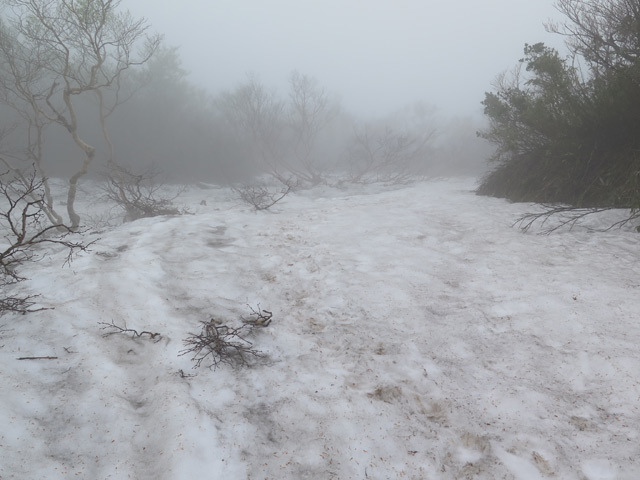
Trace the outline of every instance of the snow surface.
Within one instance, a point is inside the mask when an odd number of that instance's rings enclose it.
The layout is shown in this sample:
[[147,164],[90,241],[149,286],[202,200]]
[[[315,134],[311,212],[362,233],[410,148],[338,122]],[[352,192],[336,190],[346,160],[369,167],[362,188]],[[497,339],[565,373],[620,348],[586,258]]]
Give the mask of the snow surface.
[[[535,207],[475,196],[473,180],[433,180],[395,189],[376,185],[341,190],[324,187],[292,194],[268,211],[255,213],[226,189],[190,189],[183,200],[194,214],[141,220],[86,235],[98,242],[68,267],[62,267],[65,252],[54,248],[43,260],[22,270],[31,279],[20,286],[41,295],[38,305],[55,309],[0,319],[0,478],[5,479],[518,479],[632,480],[640,478],[640,353],[638,235],[630,229],[598,233],[584,228],[564,229],[547,236],[512,228],[515,218]],[[251,367],[194,368],[189,356],[179,356],[184,338],[213,316],[234,326],[257,305],[273,312],[273,323],[251,337],[255,347],[267,355]],[[162,334],[159,342],[119,334],[103,337],[100,321]],[[16,360],[25,356],[58,356],[55,360]],[[615,212],[592,221],[605,223]],[[83,206],[97,213],[101,204]]]

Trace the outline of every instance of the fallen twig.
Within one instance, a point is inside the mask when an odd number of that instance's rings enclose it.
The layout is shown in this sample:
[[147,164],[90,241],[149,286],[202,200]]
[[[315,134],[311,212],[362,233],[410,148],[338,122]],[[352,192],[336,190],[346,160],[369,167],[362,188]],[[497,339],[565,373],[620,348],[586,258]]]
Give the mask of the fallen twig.
[[272,312],[262,309],[260,309],[260,305],[258,304],[256,309],[247,304],[251,311],[251,314],[247,317],[241,317],[243,322],[244,323],[255,327],[256,326],[267,327],[271,323],[273,314]]
[[32,357],[20,357],[16,359],[18,360],[49,360],[58,359],[58,357],[56,356],[36,356]]
[[128,328],[126,326],[122,327],[118,326],[112,321],[111,323],[99,322],[100,325],[104,325],[103,330],[110,328],[114,329],[114,331],[107,332],[102,335],[105,337],[118,333],[131,333],[133,338],[138,338],[146,335],[152,340],[156,343],[162,339],[162,335],[157,332],[144,331],[138,332],[137,330]]

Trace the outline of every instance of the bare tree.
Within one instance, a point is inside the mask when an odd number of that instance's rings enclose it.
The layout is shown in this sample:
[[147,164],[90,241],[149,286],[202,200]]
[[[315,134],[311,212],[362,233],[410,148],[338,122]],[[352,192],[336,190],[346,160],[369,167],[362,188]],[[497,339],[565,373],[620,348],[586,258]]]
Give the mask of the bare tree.
[[[31,60],[29,53],[20,42],[15,39],[12,30],[0,19],[0,97],[2,102],[14,110],[23,121],[23,131],[26,142],[24,150],[17,155],[13,155],[8,152],[3,152],[2,163],[18,178],[22,177],[21,169],[12,165],[6,158],[15,157],[28,161],[34,165],[43,183],[45,204],[42,204],[42,209],[52,224],[61,224],[65,222],[55,209],[53,200],[43,167],[43,148],[45,129],[51,123],[50,119],[41,112],[40,108],[47,94],[46,80],[45,57],[36,62]],[[28,180],[22,178],[24,188],[29,190]],[[14,130],[18,129],[15,124]]]
[[427,153],[427,146],[435,132],[429,131],[421,134],[411,133],[399,133],[387,126],[379,127],[368,125],[360,130],[355,130],[351,144],[347,151],[348,161],[350,169],[350,179],[354,182],[371,182],[406,183],[414,177],[424,173],[423,169]]
[[232,126],[241,142],[250,146],[253,155],[265,166],[270,170],[283,153],[283,141],[284,103],[278,99],[276,93],[266,88],[255,76],[251,75],[246,81],[230,92],[225,92],[216,100],[216,105],[221,112],[228,124]]
[[567,37],[567,44],[573,53],[585,59],[595,74],[602,73],[610,69],[637,64],[640,54],[640,3],[636,0],[557,0],[556,6],[559,11],[567,17],[567,21],[560,24],[556,23],[547,24],[547,29]]
[[77,171],[70,177],[67,195],[67,212],[72,228],[77,228],[81,220],[74,207],[79,179],[86,174],[95,157],[96,149],[81,135],[76,102],[79,97],[88,94],[97,94],[101,100],[101,110],[105,109],[102,93],[119,85],[120,79],[128,70],[149,60],[160,44],[160,36],[147,34],[148,27],[144,19],[135,19],[127,12],[118,12],[120,0],[3,0],[11,14],[6,23],[1,25],[0,48],[3,64],[12,66],[3,84],[12,86],[11,94],[16,102],[29,105],[28,114],[34,127],[53,121],[63,127],[83,153],[83,160]]
[[290,86],[288,102],[279,99],[276,92],[268,89],[253,76],[231,92],[223,93],[216,103],[228,124],[232,126],[242,144],[251,146],[251,155],[260,161],[260,168],[285,184],[290,184],[293,176],[298,183],[318,184],[322,179],[320,164],[316,151],[318,135],[337,113],[337,109],[330,104],[330,100],[324,89],[320,88],[314,78],[294,72],[290,78]]
[[293,133],[293,163],[286,165],[287,169],[299,179],[310,183],[314,185],[319,183],[322,179],[321,169],[318,163],[318,159],[314,157],[314,152],[318,135],[337,113],[337,109],[331,106],[329,97],[324,89],[319,87],[315,78],[294,71],[290,78],[289,105],[289,125]]

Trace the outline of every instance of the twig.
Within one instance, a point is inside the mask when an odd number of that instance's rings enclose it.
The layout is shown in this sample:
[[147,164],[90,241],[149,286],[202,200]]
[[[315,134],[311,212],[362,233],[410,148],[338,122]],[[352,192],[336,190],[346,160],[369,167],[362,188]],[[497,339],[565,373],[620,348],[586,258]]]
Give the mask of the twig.
[[179,369],[178,374],[179,374],[181,378],[185,379],[186,378],[191,378],[195,377],[195,374],[185,374],[185,372],[181,369]]
[[114,331],[104,333],[102,337],[106,337],[118,333],[131,333],[133,338],[138,338],[146,335],[152,340],[156,343],[162,339],[162,335],[159,333],[155,333],[148,331],[144,331],[138,332],[137,330],[128,328],[126,326],[122,327],[118,326],[112,321],[111,323],[99,322],[99,325],[105,325],[100,329],[104,330],[108,328],[114,329]]
[[36,356],[32,357],[20,357],[16,359],[18,360],[49,360],[58,359],[58,357],[56,356]]
[[251,311],[251,314],[247,317],[242,317],[243,323],[253,326],[265,327],[269,326],[272,320],[273,313],[269,311],[260,308],[260,304],[258,304],[256,309],[247,304]]

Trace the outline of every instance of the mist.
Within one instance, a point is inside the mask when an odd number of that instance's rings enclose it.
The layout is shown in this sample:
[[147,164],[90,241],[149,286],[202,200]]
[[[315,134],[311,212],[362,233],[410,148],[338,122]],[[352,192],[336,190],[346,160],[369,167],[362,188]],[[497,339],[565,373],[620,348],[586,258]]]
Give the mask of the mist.
[[506,0],[442,2],[414,0],[330,1],[323,2],[283,0],[264,2],[257,0],[210,2],[203,0],[190,1],[188,8],[173,1],[133,0],[124,3],[136,16],[145,16],[157,30],[164,34],[167,44],[179,46],[184,65],[194,83],[214,92],[232,88],[249,73],[256,73],[268,84],[286,90],[286,76],[294,69],[319,79],[326,88],[337,95],[346,109],[362,116],[380,116],[408,104],[419,102],[436,105],[448,115],[480,115],[483,95],[497,74],[510,68],[521,57],[524,44],[542,41],[562,49],[562,39],[545,32],[543,23],[559,17],[552,0]]
[[[640,478],[637,437],[640,414],[637,234],[640,230],[640,118],[638,10],[595,11],[607,1],[557,0],[589,30],[578,52],[596,77],[585,78],[542,24],[557,15],[550,0],[325,0],[0,0],[0,379],[0,479],[186,479],[578,478],[588,480]],[[631,49],[617,51],[617,37]]]
[[[545,32],[543,23],[556,15],[552,1],[539,2],[494,0],[481,4],[470,1],[444,5],[423,1],[322,2],[281,0],[267,3],[257,1],[221,2],[191,1],[188,8],[172,1],[126,0],[120,4],[136,18],[145,18],[149,32],[164,35],[160,50],[148,61],[123,75],[123,101],[107,119],[113,150],[109,152],[96,112],[97,98],[89,94],[77,97],[81,134],[98,152],[88,175],[98,176],[105,172],[108,159],[137,168],[154,165],[172,181],[204,180],[221,184],[244,182],[265,173],[299,177],[313,185],[328,172],[363,180],[364,168],[378,172],[369,179],[390,180],[389,154],[405,173],[417,176],[482,175],[492,148],[475,134],[485,128],[481,102],[496,76],[511,67],[520,56],[524,43],[542,41],[558,46],[562,40]],[[63,127],[54,124],[47,127],[43,166],[47,175],[69,177],[77,168],[83,154]],[[234,110],[250,86],[268,99],[274,111],[251,119],[251,130]],[[292,79],[295,74],[306,80],[308,92],[320,104],[301,107],[323,107],[310,127],[308,118],[294,116],[302,105],[295,105]],[[3,139],[3,148],[19,157],[26,138],[18,127]],[[9,112],[2,115],[8,125],[21,120]]]

